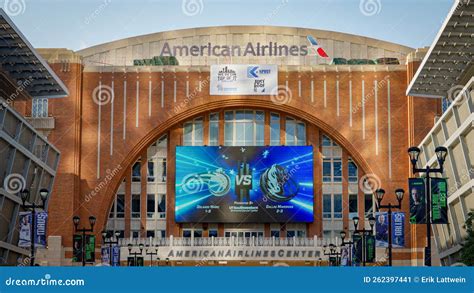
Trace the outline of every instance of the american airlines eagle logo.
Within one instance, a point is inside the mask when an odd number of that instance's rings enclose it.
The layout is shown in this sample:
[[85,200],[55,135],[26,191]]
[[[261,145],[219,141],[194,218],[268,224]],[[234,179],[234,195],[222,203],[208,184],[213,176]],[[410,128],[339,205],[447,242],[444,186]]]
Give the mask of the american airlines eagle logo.
[[317,42],[315,38],[310,35],[308,35],[307,38],[310,44],[308,52],[308,55],[312,55],[315,56],[317,55],[323,58],[329,58],[329,57],[325,51]]

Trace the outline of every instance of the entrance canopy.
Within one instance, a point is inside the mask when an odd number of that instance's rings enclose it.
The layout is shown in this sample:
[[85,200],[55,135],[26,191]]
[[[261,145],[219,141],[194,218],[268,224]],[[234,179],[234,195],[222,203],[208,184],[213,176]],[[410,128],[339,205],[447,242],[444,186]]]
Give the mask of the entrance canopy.
[[474,1],[470,0],[456,0],[444,23],[407,89],[406,95],[437,98],[446,96],[446,94],[452,87],[460,84],[464,76],[469,70],[473,63],[474,55]]
[[58,98],[68,96],[68,91],[66,87],[40,55],[36,51],[7,15],[4,10],[0,9],[0,66],[2,71],[18,86],[24,88],[27,93],[32,97]]

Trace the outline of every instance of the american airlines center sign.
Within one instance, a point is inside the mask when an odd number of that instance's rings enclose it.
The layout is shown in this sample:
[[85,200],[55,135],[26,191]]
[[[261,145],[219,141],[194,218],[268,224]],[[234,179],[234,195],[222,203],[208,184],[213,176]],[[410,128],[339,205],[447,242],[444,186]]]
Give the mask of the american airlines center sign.
[[221,64],[219,65],[212,65],[210,72],[210,95],[271,95],[273,91],[277,89],[278,83],[278,65],[269,65],[249,64],[245,65],[241,64]]

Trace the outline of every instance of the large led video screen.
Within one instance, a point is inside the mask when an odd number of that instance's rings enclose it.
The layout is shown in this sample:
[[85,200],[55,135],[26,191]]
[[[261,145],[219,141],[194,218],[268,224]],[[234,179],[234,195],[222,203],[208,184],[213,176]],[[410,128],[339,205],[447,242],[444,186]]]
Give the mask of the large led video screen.
[[176,146],[175,217],[176,222],[235,223],[264,223],[313,222],[313,146],[249,146],[241,147],[215,146]]

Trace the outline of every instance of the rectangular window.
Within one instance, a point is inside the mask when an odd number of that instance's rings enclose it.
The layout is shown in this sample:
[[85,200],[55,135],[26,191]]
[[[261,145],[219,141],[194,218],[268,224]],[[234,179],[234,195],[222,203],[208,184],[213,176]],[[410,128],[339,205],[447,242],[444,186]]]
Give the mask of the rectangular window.
[[271,230],[271,237],[276,237],[276,238],[280,237],[280,231],[278,230]]
[[194,230],[194,234],[193,232],[195,238],[199,238],[202,237],[202,230]]
[[292,238],[296,236],[296,231],[292,230],[288,230],[287,233],[287,238]]
[[365,215],[367,216],[372,215],[373,211],[373,198],[372,194],[365,194]]
[[141,163],[139,162],[137,162],[133,165],[132,170],[132,182],[140,182],[141,180]]
[[330,159],[323,159],[323,182],[331,182],[331,163]]
[[212,146],[217,146],[219,143],[219,114],[217,113],[211,113],[209,116],[209,145]]
[[132,231],[132,238],[139,238],[140,236],[140,231]]
[[324,194],[323,197],[323,218],[331,218],[331,213],[332,215],[331,208],[331,195],[329,194]]
[[203,119],[204,118],[200,117],[193,120],[194,121],[184,123],[183,128],[184,133],[183,136],[183,145],[188,146],[202,146],[203,144]]
[[146,233],[146,237],[148,238],[153,237],[154,239],[155,235],[155,231],[151,230],[147,230]]
[[166,195],[164,194],[158,194],[158,208],[159,218],[163,218],[162,219],[166,217]]
[[124,194],[118,194],[117,197],[117,212],[116,217],[119,218],[124,218],[124,201],[125,203],[124,196],[125,198]]
[[280,145],[280,115],[275,113],[271,113],[270,120],[270,145]]
[[322,137],[322,146],[326,147],[330,147],[332,145],[331,140],[330,138],[324,135]]
[[183,229],[183,237],[186,238],[191,238],[191,235],[192,231],[188,229]]
[[154,163],[153,161],[148,161],[148,182],[154,182],[155,180]]
[[349,160],[348,163],[348,181],[354,183],[358,181],[358,169],[356,164],[351,160]]
[[140,218],[140,194],[134,194],[132,195],[131,210],[131,217],[134,218]]
[[191,146],[193,141],[192,139],[193,129],[193,124],[192,122],[188,122],[184,124],[184,128],[183,143],[184,146]]
[[224,126],[224,144],[227,146],[247,146],[264,145],[264,128],[265,114],[263,111],[239,110],[237,111],[227,111],[224,115],[225,119]]
[[334,218],[342,218],[342,195],[340,194],[334,194],[334,210],[333,212]]
[[295,145],[296,145],[296,121],[292,118],[288,117],[286,118],[285,135],[285,145],[290,145],[288,146]]
[[306,128],[304,123],[302,122],[298,122],[297,125],[296,132],[297,145],[301,146],[306,145]]
[[46,98],[33,98],[32,103],[32,117],[35,118],[43,118],[48,117],[48,99]]
[[342,161],[339,159],[334,159],[333,164],[334,174],[333,178],[333,182],[342,182]]
[[209,237],[218,237],[218,230],[214,229],[210,229],[209,232]]
[[358,195],[356,194],[350,194],[349,197],[349,213],[352,213],[357,214],[358,212]]
[[153,194],[148,194],[147,197],[147,218],[153,218],[155,214],[155,195]]

